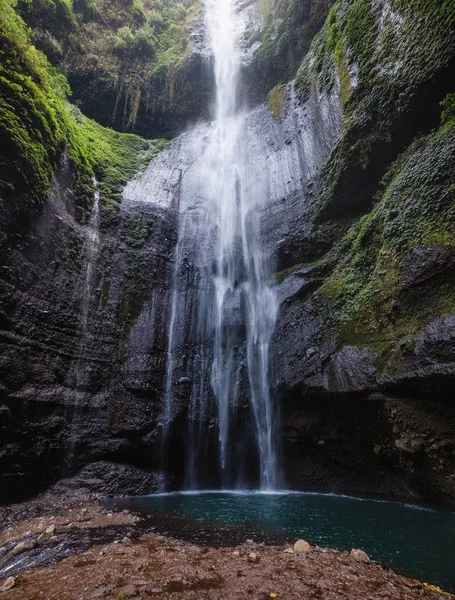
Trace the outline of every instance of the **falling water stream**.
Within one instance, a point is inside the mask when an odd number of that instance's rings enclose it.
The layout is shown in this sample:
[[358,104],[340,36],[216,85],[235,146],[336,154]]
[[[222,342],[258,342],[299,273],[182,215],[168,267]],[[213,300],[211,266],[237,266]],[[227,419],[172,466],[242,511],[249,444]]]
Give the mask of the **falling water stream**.
[[[99,214],[100,192],[98,181],[94,180],[95,190],[94,201],[90,218],[85,235],[85,254],[81,282],[81,316],[78,334],[78,354],[71,373],[76,390],[84,390],[87,384],[88,373],[87,369],[89,344],[91,339],[89,328],[89,320],[90,306],[93,293],[94,280],[100,242],[99,225]],[[71,431],[65,454],[64,471],[69,473],[73,465],[76,440],[80,425],[81,408],[78,395],[77,395],[69,418]]]
[[[242,487],[241,440],[243,434],[254,438],[254,451],[257,455],[258,484],[261,489],[274,489],[277,485],[277,462],[273,431],[274,418],[269,386],[269,348],[277,314],[277,302],[271,284],[271,269],[263,248],[260,229],[259,207],[266,194],[264,178],[248,154],[249,148],[245,138],[245,117],[239,109],[238,88],[240,61],[238,33],[240,29],[234,0],[205,0],[205,18],[212,52],[216,89],[214,120],[199,137],[193,136],[200,145],[197,160],[181,184],[179,237],[175,255],[175,268],[168,339],[168,355],[164,405],[162,418],[164,455],[177,406],[176,384],[187,384],[189,391],[189,441],[185,486],[194,489],[202,486],[200,477],[205,467],[204,454],[208,452],[209,429],[216,427],[220,487]],[[192,350],[182,358],[182,330],[186,331],[186,347]],[[252,425],[239,432],[238,422],[249,418]],[[186,374],[176,382],[176,370]],[[195,290],[195,302],[188,289],[189,285]]]

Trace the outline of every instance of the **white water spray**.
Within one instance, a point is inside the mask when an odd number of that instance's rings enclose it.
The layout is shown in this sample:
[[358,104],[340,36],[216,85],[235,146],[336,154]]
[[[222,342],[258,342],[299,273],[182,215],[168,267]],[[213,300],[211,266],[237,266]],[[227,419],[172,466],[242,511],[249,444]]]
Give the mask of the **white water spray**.
[[[175,258],[175,270],[168,341],[168,358],[164,407],[162,416],[164,447],[167,443],[176,405],[175,389],[176,370],[185,370],[190,386],[190,446],[186,485],[192,489],[201,485],[200,474],[204,467],[208,423],[211,415],[211,400],[215,398],[221,486],[241,486],[242,465],[238,464],[241,451],[232,459],[234,446],[242,443],[235,428],[245,413],[245,395],[248,401],[253,431],[243,428],[243,434],[253,438],[259,465],[259,483],[262,490],[277,488],[278,469],[274,436],[274,416],[269,387],[269,349],[277,314],[277,302],[270,284],[271,275],[261,239],[259,207],[268,191],[263,175],[257,170],[243,135],[246,126],[244,117],[238,110],[238,85],[240,65],[238,33],[240,29],[234,0],[205,0],[206,23],[211,45],[216,86],[214,122],[197,137],[200,156],[181,185],[179,238]],[[182,354],[185,344],[193,349],[194,356],[185,366]],[[188,285],[192,287],[198,303],[195,307],[191,301]],[[242,377],[248,389],[240,392]],[[183,329],[187,339],[182,341]]]

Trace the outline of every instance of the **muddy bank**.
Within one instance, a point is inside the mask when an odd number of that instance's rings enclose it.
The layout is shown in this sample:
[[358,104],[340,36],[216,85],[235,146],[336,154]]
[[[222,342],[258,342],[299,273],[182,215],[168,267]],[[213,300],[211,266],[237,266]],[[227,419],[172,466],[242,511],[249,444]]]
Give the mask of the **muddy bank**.
[[[79,503],[62,507],[57,511],[42,511],[42,515],[11,521],[0,533],[0,589],[8,582],[14,587],[0,594],[4,600],[31,600],[44,599],[61,600],[88,599],[115,600],[159,598],[212,599],[269,598],[304,599],[413,599],[417,598],[448,599],[448,595],[386,569],[374,562],[365,562],[347,552],[314,547],[307,552],[293,552],[291,542],[273,546],[246,539],[239,545],[228,547],[208,547],[166,537],[150,531],[150,522],[126,512],[115,513],[94,503]],[[15,549],[21,542],[23,550],[15,554]]]

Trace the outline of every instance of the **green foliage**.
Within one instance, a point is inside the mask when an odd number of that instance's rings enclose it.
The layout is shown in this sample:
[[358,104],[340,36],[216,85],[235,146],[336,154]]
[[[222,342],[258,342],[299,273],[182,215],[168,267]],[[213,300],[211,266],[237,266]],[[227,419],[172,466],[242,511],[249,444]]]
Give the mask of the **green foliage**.
[[444,124],[455,118],[455,92],[447,95],[445,99],[441,103],[442,111],[441,118],[442,124]]
[[150,58],[154,57],[156,44],[153,29],[148,25],[144,25],[138,29],[135,35],[135,40],[134,51],[136,55],[142,57]]
[[15,13],[13,0],[0,0],[2,19],[0,23],[0,134],[3,142],[0,151],[0,194],[3,210],[10,215],[31,214],[46,202],[58,159],[65,149],[72,160],[76,179],[75,204],[77,217],[82,222],[86,222],[92,206],[94,189],[93,180],[95,173],[100,182],[102,202],[101,221],[106,227],[117,220],[119,202],[123,185],[159,151],[164,141],[147,142],[134,135],[122,134],[102,127],[84,116],[67,102],[70,89],[65,78],[47,63],[45,56],[31,44],[25,22]]
[[[199,5],[197,0],[187,0],[183,3],[167,0],[93,0],[97,7],[98,16],[92,19],[84,17],[73,34],[57,41],[63,46],[60,55],[55,53],[56,64],[72,81],[74,97],[83,110],[105,123],[115,123],[116,128],[124,130],[134,129],[140,107],[152,110],[152,106],[166,108],[172,100],[174,85],[183,62],[190,52],[189,35],[190,26]],[[106,106],[104,112],[99,109],[100,105]]]
[[93,161],[89,153],[87,144],[70,117],[66,100],[69,88],[65,78],[57,73],[47,62],[45,56],[34,48],[30,42],[27,29],[23,21],[14,11],[14,1],[0,0],[2,19],[0,26],[1,47],[0,86],[1,91],[0,110],[0,133],[3,141],[0,157],[0,169],[1,173],[0,192],[5,211],[10,214],[26,212],[39,208],[46,201],[58,158],[65,147],[76,168],[76,189],[75,200],[78,217],[83,221],[93,199]]
[[117,224],[122,190],[127,181],[148,164],[152,158],[157,155],[167,141],[164,140],[147,141],[133,134],[120,133],[108,128],[103,127],[94,121],[87,118],[76,108],[72,106],[70,110],[73,121],[77,126],[81,136],[85,141],[90,151],[91,161],[97,178],[100,184],[101,199],[100,206],[100,214],[101,228],[105,230],[109,227]]
[[131,15],[132,24],[140,27],[146,23],[146,16],[144,11],[144,7],[141,0],[133,0],[131,5],[129,9],[130,17]]
[[115,51],[121,55],[128,55],[133,53],[134,45],[134,34],[130,26],[126,25],[118,30],[115,40]]
[[77,27],[77,20],[71,0],[18,0],[17,5],[17,9],[20,16],[31,26],[35,28],[45,28],[55,33],[58,30],[71,31]]
[[[53,75],[48,69],[45,57],[30,44],[27,30],[23,21],[14,13],[14,4],[7,0],[0,0],[0,11],[2,15],[0,23],[0,134],[2,141],[0,153],[0,191],[2,203],[7,203],[7,210],[14,210],[13,202],[20,196],[28,206],[42,203],[52,179],[57,159],[65,141],[64,121],[65,117],[61,98],[55,93]],[[56,87],[61,91],[61,80]]]

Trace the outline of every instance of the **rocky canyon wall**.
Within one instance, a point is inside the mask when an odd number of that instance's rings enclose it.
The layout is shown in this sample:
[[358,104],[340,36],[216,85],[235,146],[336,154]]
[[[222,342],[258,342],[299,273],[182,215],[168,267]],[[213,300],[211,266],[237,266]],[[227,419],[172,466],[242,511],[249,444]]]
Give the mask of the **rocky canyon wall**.
[[[282,416],[278,429],[287,484],[292,488],[355,493],[382,493],[450,502],[455,501],[455,460],[453,386],[455,369],[454,192],[455,125],[453,103],[455,64],[454,21],[449,2],[338,0],[312,42],[292,84],[282,85],[269,63],[269,81],[252,65],[268,56],[264,40],[274,44],[268,27],[279,27],[273,17],[258,27],[257,12],[246,22],[255,34],[245,38],[245,86],[258,101],[265,87],[278,83],[265,102],[248,111],[244,134],[257,168],[269,178],[260,222],[264,243],[275,266],[275,284],[280,306],[272,347],[271,387]],[[78,218],[76,201],[77,171],[65,153],[61,154],[47,204],[25,231],[9,223],[2,243],[0,465],[5,480],[1,500],[7,502],[24,498],[81,469],[79,485],[115,494],[153,491],[159,464],[157,448],[166,371],[170,300],[182,177],[186,177],[204,134],[204,126],[169,143],[144,172],[123,189],[120,205],[102,194],[96,253],[89,253],[92,221]],[[177,392],[183,422],[187,410],[188,382],[180,379]],[[183,443],[178,444],[170,466],[178,486]],[[181,362],[192,357],[192,347],[181,347]],[[188,257],[188,281],[196,274]],[[321,7],[321,23],[330,6]],[[208,96],[199,97],[206,111]]]

